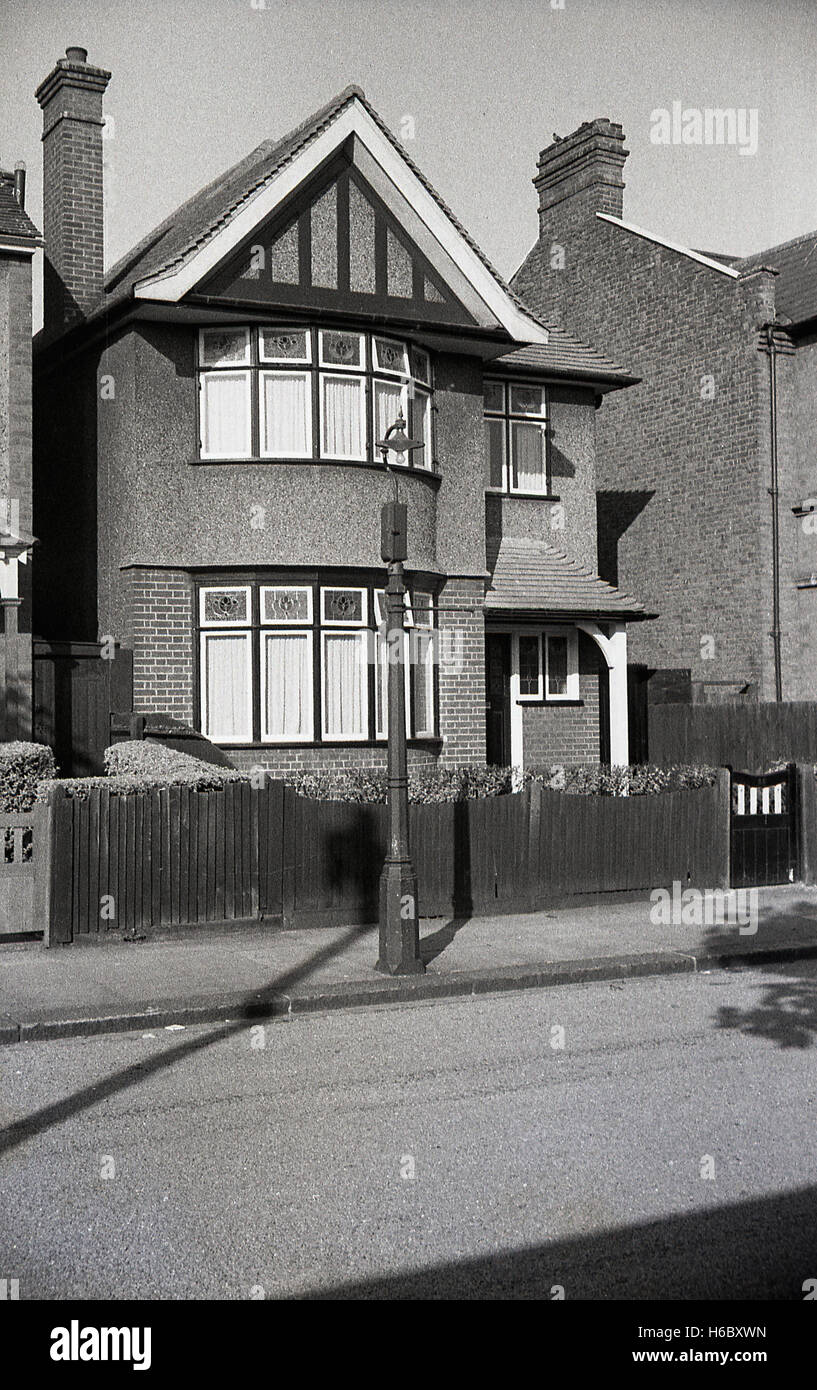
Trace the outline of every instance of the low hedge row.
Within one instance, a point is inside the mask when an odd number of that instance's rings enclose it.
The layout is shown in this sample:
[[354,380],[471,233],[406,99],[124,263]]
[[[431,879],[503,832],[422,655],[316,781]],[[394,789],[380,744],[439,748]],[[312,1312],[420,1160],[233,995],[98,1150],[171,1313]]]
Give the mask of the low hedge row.
[[53,752],[49,746],[32,742],[15,741],[0,744],[0,809],[4,814],[30,810],[38,798],[38,790],[47,780],[55,777],[57,771]]
[[[648,765],[613,768],[596,764],[582,765],[557,764],[516,773],[510,768],[479,765],[470,765],[409,773],[409,799],[414,803],[454,802],[509,794],[535,781],[550,789],[578,795],[649,795],[713,785],[717,776],[717,768],[705,766],[686,766],[660,767]],[[384,803],[387,796],[387,778],[383,771],[362,770],[339,773],[301,772],[287,775],[285,780],[301,794],[309,798],[364,803]]]

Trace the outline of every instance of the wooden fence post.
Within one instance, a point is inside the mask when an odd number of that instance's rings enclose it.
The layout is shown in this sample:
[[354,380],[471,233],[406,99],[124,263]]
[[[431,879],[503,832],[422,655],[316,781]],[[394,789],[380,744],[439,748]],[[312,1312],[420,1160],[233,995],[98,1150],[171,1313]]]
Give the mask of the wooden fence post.
[[70,943],[73,939],[72,909],[73,899],[73,804],[60,787],[51,787],[48,792],[46,804],[39,808],[39,817],[34,838],[36,920],[42,920],[45,946]]
[[529,797],[528,808],[528,875],[527,894],[531,911],[536,911],[539,907],[541,889],[540,880],[540,832],[542,793],[542,784],[538,781],[533,781],[528,788]]
[[798,809],[798,819],[799,879],[805,884],[811,885],[817,883],[817,781],[815,777],[813,764],[798,764],[797,771]]
[[717,787],[718,857],[721,866],[718,875],[719,882],[715,886],[723,888],[730,888],[731,876],[731,773],[729,768],[718,768],[716,787]]
[[284,785],[282,802],[282,900],[281,905],[282,923],[285,928],[293,928],[296,899],[296,838],[297,794],[292,787]]

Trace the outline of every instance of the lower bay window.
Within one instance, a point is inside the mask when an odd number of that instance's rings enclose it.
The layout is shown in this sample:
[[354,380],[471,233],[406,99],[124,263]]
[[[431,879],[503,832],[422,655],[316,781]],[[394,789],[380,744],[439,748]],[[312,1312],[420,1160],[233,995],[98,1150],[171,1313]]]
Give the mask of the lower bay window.
[[[201,584],[198,593],[201,728],[208,737],[222,744],[330,744],[378,741],[387,738],[389,646],[384,592],[370,582],[344,584],[258,578],[251,581]],[[419,590],[406,597],[406,630],[404,641],[406,728],[410,738],[434,738],[437,734],[435,684],[435,615],[433,594]]]

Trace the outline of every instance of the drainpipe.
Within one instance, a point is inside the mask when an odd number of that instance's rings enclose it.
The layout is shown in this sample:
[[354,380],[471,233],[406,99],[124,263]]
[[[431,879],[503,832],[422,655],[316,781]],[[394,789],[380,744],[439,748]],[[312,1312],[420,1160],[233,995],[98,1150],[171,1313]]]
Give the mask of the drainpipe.
[[774,325],[768,322],[765,326],[769,358],[770,412],[770,445],[771,485],[768,490],[772,505],[772,555],[773,577],[773,625],[771,633],[773,641],[775,684],[775,701],[782,701],[781,631],[780,626],[780,578],[779,523],[778,457],[777,436],[777,391],[776,362],[777,350],[774,338]]

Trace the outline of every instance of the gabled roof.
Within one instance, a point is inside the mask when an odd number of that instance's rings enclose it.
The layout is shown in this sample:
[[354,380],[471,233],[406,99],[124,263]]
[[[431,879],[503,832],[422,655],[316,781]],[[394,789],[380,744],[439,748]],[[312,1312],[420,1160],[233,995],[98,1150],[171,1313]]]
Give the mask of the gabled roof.
[[206,275],[313,171],[352,136],[395,188],[395,197],[408,217],[424,229],[436,255],[469,281],[486,306],[485,313],[517,343],[547,342],[547,331],[514,293],[406,153],[356,85],[349,87],[281,140],[267,141],[187,201],[111,269],[95,314],[131,297],[176,302]]
[[543,612],[567,618],[576,617],[629,620],[651,618],[642,604],[611,585],[567,555],[542,541],[503,537],[494,556],[489,555],[489,567],[492,571],[492,578],[486,594],[485,607],[490,612]]
[[14,192],[14,175],[0,170],[0,239],[7,244],[16,245],[19,239],[23,250],[27,246],[42,245],[42,240],[39,233],[27,214],[17,201]]
[[817,317],[817,230],[780,245],[749,256],[736,263],[744,272],[759,264],[769,266],[779,271],[775,282],[775,305],[777,314],[797,323]]

